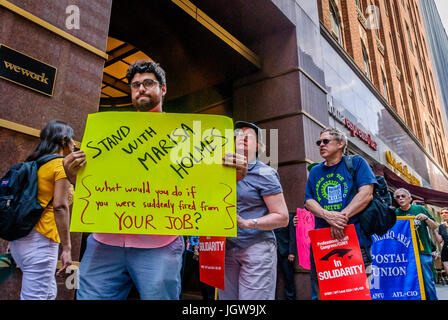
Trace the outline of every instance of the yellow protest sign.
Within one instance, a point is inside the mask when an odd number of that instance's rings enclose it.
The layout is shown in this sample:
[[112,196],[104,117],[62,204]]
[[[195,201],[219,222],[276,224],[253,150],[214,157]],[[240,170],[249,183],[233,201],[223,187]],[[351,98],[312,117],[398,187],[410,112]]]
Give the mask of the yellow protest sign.
[[77,232],[178,235],[224,236],[236,237],[236,169],[222,166],[224,153],[234,153],[233,122],[229,117],[211,115],[138,112],[103,112],[89,115],[87,121],[81,148],[86,154],[87,163],[78,173],[73,206],[70,231]]

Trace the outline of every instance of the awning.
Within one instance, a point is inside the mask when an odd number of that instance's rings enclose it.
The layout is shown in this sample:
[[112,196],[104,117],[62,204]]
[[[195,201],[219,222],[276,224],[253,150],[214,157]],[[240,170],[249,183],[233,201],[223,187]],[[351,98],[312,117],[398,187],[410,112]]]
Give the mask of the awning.
[[427,204],[429,204],[440,207],[448,207],[448,193],[443,192],[423,187],[413,185],[407,182],[401,178],[391,170],[384,166],[375,166],[375,173],[383,175],[388,185],[394,189],[403,188],[407,189],[414,197],[423,200]]

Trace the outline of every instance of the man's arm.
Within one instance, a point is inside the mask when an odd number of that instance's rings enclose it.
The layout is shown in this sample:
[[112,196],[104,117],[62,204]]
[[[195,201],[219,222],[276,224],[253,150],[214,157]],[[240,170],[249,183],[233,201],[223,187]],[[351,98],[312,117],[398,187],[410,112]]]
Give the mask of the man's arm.
[[340,212],[343,214],[349,219],[364,210],[373,198],[373,194],[374,186],[373,184],[370,184],[362,186],[358,189],[358,192],[346,208],[345,208]]
[[443,241],[443,239],[439,231],[440,231],[440,226],[437,231],[436,230],[435,235],[436,240],[440,245]]
[[306,209],[311,212],[317,217],[323,219],[332,226],[341,229],[343,229],[347,226],[348,218],[344,215],[339,212],[324,210],[317,201],[313,199],[308,199],[305,203]]
[[425,209],[425,213],[421,213],[416,216],[416,219],[421,221],[425,221],[427,225],[428,225],[430,229],[434,230],[438,228],[438,224],[432,219],[431,220],[431,216]]

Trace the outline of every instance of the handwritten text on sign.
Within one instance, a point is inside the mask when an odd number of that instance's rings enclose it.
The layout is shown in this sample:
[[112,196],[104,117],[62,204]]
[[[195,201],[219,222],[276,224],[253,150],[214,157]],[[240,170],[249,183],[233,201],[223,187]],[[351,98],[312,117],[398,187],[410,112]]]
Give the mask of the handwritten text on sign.
[[310,270],[311,266],[310,261],[310,244],[309,231],[315,229],[315,219],[313,214],[305,209],[297,208],[297,212],[298,222],[296,228],[296,237],[297,249],[299,261],[299,265],[305,269]]
[[87,165],[78,173],[71,226],[71,231],[78,232],[145,234],[164,234],[224,236],[236,236],[236,178],[235,169],[222,166],[223,153],[234,153],[233,128],[232,119],[222,116],[204,115],[131,112],[106,112],[89,115],[81,148],[86,153]]

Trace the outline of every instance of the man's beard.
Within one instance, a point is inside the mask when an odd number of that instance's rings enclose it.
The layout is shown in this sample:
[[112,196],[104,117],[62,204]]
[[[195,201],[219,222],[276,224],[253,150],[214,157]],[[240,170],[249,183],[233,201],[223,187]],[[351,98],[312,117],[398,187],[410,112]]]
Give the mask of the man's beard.
[[134,107],[139,111],[149,111],[156,107],[159,104],[160,100],[156,99],[155,99],[152,97],[148,97],[148,99],[145,99],[139,102],[137,98],[133,103]]

